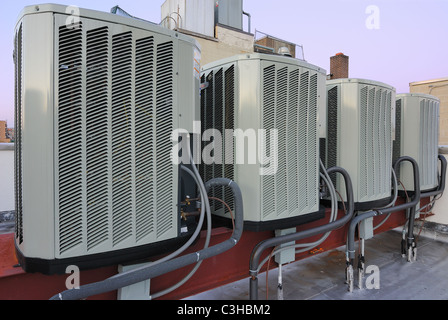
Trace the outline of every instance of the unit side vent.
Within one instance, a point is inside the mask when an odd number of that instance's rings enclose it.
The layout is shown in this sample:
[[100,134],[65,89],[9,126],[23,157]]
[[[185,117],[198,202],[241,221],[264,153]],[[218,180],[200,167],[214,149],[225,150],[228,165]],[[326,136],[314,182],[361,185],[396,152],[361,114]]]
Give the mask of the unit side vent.
[[23,244],[23,218],[22,195],[22,147],[23,107],[23,101],[22,96],[23,86],[22,67],[23,63],[22,50],[23,46],[22,42],[23,36],[23,27],[21,23],[14,40],[14,50],[15,72],[15,144],[14,142],[15,150],[15,160],[14,158],[15,166],[14,172],[15,186],[15,211],[16,217],[15,232],[19,244]]
[[[328,168],[335,167],[338,163],[337,159],[338,149],[338,116],[339,96],[338,87],[336,86],[328,90],[327,99],[328,116],[327,135],[327,150],[326,154],[327,158],[325,163]],[[336,186],[337,181],[337,177],[333,175],[331,178],[334,186]]]
[[[224,177],[232,180],[235,178],[234,159],[234,141],[233,136],[226,136],[226,130],[233,130],[235,123],[235,65],[233,64],[228,66],[216,69],[201,77],[201,83],[208,82],[208,87],[203,92],[201,98],[202,134],[213,133],[209,130],[217,130],[222,137],[222,141],[215,141],[214,135],[209,142],[202,142],[202,150],[206,150],[212,145],[214,150],[210,155],[215,161],[211,164],[207,164],[203,163],[200,167],[200,172],[204,181],[208,181],[215,177]],[[221,200],[234,210],[234,200],[230,189],[225,187],[215,187],[210,192],[210,197],[220,199],[210,201],[215,213],[223,214],[228,211],[226,207]]]
[[[396,104],[396,121],[395,125],[396,131],[396,138],[393,143],[393,163],[394,163],[401,157],[402,141],[402,115],[403,117],[402,111],[403,113],[402,106],[402,99],[397,99]],[[401,170],[398,170],[397,177],[398,181],[400,178]]]
[[173,91],[174,81],[173,77],[174,69],[174,57],[173,44],[172,41],[158,44],[157,49],[157,60],[156,64],[157,68],[156,89],[157,100],[156,121],[156,159],[157,183],[157,226],[158,224],[157,235],[158,238],[173,228],[173,221],[172,217],[173,207],[173,199],[176,195],[172,180],[174,176],[174,168],[170,157],[172,145],[170,140],[174,127],[174,117],[173,108],[174,98]]

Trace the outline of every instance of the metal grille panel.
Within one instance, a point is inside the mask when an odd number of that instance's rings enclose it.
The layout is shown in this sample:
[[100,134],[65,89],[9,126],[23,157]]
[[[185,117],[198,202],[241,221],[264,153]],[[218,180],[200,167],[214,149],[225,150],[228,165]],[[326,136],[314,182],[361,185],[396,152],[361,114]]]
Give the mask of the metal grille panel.
[[112,39],[112,160],[113,182],[112,186],[113,198],[112,202],[113,208],[113,244],[115,246],[128,237],[132,236],[132,216],[133,212],[132,195],[132,148],[131,144],[132,128],[132,77],[133,73],[132,66],[132,35],[130,31],[125,33],[114,35]]
[[157,70],[156,87],[157,102],[156,107],[156,146],[157,194],[157,236],[160,237],[165,233],[172,230],[174,222],[172,213],[176,212],[173,206],[173,199],[176,195],[173,186],[174,168],[171,161],[170,154],[172,146],[170,139],[174,128],[173,97],[174,50],[173,44],[171,41],[157,45],[157,61],[156,66]]
[[77,28],[68,28],[64,25],[59,28],[58,42],[58,100],[59,106],[57,115],[58,139],[58,160],[57,187],[59,241],[58,253],[62,257],[81,251],[92,253],[108,251],[170,239],[178,236],[177,215],[177,171],[171,160],[171,135],[176,125],[174,114],[174,42],[158,35],[150,36],[146,33],[135,33],[132,29],[115,32],[113,25],[101,24],[84,19]]
[[87,181],[87,245],[89,250],[103,242],[108,240],[108,223],[107,214],[109,199],[107,182],[108,178],[108,167],[102,164],[108,162],[108,138],[109,134],[108,119],[108,113],[103,110],[107,110],[108,102],[107,95],[103,94],[108,92],[108,52],[109,40],[107,27],[94,29],[87,32],[87,69],[86,96],[87,100],[86,123],[86,129],[89,134],[86,141]]
[[[402,106],[402,99],[398,99],[396,102],[396,138],[394,142],[393,143],[393,163],[401,157],[402,141],[402,111],[403,113]],[[401,174],[400,170],[397,174],[397,179],[400,179],[400,174]]]
[[[338,87],[336,86],[328,90],[327,101],[327,117],[328,121],[327,130],[327,145],[328,151],[324,152],[327,156],[326,162],[326,166],[329,168],[337,166],[338,134],[338,107],[339,103],[338,96]],[[331,178],[334,185],[336,186],[337,178],[336,176],[332,176]]]
[[154,184],[154,169],[153,165],[154,143],[154,137],[152,129],[154,125],[154,106],[153,108],[154,96],[153,92],[154,60],[154,37],[147,37],[136,41],[136,77],[135,81],[136,99],[135,117],[136,151],[136,199],[137,239],[139,241],[151,234],[154,230],[154,216],[146,214],[154,208],[154,196],[153,192]]
[[[361,88],[361,119],[360,162],[360,178],[359,201],[363,201],[377,197],[386,197],[390,195],[392,159],[391,118],[392,107],[391,102],[391,92],[380,87],[375,87],[370,86]],[[367,125],[366,130],[361,128]],[[365,100],[367,94],[367,105]]]
[[[210,155],[214,157],[214,163],[210,164],[201,164],[200,171],[202,177],[206,182],[215,177],[224,177],[233,180],[235,175],[234,170],[234,143],[233,136],[226,136],[226,129],[234,130],[235,120],[235,65],[230,65],[224,68],[219,68],[210,72],[202,77],[202,83],[208,81],[208,88],[204,90],[201,101],[202,129],[203,134],[208,130],[216,130],[222,135],[222,140],[215,144],[214,136],[210,142],[203,142],[202,150],[212,143],[214,152]],[[211,190],[209,195],[223,201],[229,206],[231,210],[234,210],[234,200],[230,188],[224,187],[216,187]],[[210,202],[215,213],[223,214],[228,211],[224,204],[220,201],[216,200]]]
[[[262,181],[262,192],[263,196],[262,209],[264,218],[271,216],[287,218],[318,211],[318,135],[317,120],[318,78],[317,73],[305,70],[301,74],[299,68],[289,67],[284,67],[280,65],[272,65],[264,68],[263,87],[263,128],[269,130],[274,129],[278,130],[278,170],[275,175],[263,176]],[[270,150],[269,144],[266,150]]]
[[[263,100],[262,113],[263,121],[262,119],[263,129],[270,131],[269,130],[275,129],[275,118],[276,92],[275,65],[272,65],[263,69]],[[270,215],[277,212],[277,204],[275,200],[276,192],[276,181],[274,175],[266,175],[262,177],[262,207],[263,217],[266,218]],[[266,150],[271,151],[271,141],[267,140]]]
[[[396,143],[394,146],[394,160],[401,156],[411,156],[416,160],[419,166],[420,178],[420,187],[422,191],[428,191],[437,187],[439,183],[438,178],[438,144],[440,101],[435,97],[424,94],[402,94],[397,97],[396,104],[397,108],[396,113],[397,130]],[[400,188],[413,191],[413,175],[409,167],[403,166],[398,174],[403,186]]]
[[83,192],[82,188],[83,180],[83,120],[82,115],[83,103],[82,98],[83,90],[82,85],[83,43],[82,24],[75,28],[68,28],[64,26],[59,28],[59,94],[58,99],[59,103],[58,116],[58,182],[59,191],[58,195],[59,203],[59,240],[60,252],[62,253],[82,243],[83,239],[82,219],[83,209]]
[[420,132],[420,142],[419,146],[420,150],[420,175],[421,185],[424,190],[438,185],[437,176],[438,169],[437,165],[438,145],[438,103],[432,100],[427,99],[423,99],[420,103],[420,121],[421,125]]

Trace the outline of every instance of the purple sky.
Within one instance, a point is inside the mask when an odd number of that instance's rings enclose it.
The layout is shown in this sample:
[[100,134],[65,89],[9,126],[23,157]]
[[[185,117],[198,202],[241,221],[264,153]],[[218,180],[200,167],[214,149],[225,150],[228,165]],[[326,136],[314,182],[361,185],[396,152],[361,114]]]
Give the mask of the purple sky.
[[[244,0],[244,10],[252,15],[252,31],[258,30],[304,46],[306,60],[329,71],[329,57],[341,51],[350,57],[350,77],[367,79],[384,82],[397,88],[397,93],[409,92],[409,82],[448,77],[448,0],[320,0],[308,1],[286,0],[269,1],[265,0]],[[0,12],[0,42],[3,48],[0,53],[0,120],[7,120],[9,128],[14,126],[14,81],[12,53],[13,49],[13,33],[17,17],[24,6],[40,4],[34,1],[18,0],[3,3]],[[111,8],[117,4],[132,15],[155,22],[160,22],[162,0],[137,0],[119,1],[100,0],[95,1],[75,0],[68,1],[60,0],[56,3],[109,12]],[[379,29],[370,29],[365,25],[371,14],[365,12],[369,5],[374,5],[379,14]],[[244,28],[247,29],[246,18]]]

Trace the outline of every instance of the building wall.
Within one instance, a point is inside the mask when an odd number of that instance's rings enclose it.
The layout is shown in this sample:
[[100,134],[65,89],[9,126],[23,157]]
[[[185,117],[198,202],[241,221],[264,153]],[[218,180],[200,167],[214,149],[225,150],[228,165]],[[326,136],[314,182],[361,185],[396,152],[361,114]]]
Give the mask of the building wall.
[[7,122],[5,121],[0,121],[0,143],[8,143],[10,142],[10,138],[9,140],[6,135],[7,131]]
[[190,34],[198,41],[201,46],[201,67],[209,63],[225,58],[240,54],[253,53],[255,48],[253,46],[254,36],[251,34],[243,32],[217,25],[215,31],[216,38],[212,38],[198,35]]
[[14,144],[0,144],[0,200],[0,212],[11,211],[15,210],[14,199]]
[[448,78],[443,78],[441,79],[437,79],[410,83],[410,93],[420,93],[429,94],[438,97],[440,100],[440,124],[439,141],[439,145],[448,145]]
[[15,132],[14,128],[7,128],[7,138],[11,140],[12,143],[13,141],[15,136]]

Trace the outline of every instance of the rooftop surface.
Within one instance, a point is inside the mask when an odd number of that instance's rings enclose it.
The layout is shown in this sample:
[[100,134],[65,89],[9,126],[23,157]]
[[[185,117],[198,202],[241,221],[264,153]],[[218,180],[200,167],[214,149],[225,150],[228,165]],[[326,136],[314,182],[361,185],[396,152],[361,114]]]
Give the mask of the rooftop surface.
[[[448,278],[446,274],[448,267],[448,243],[441,241],[445,236],[445,230],[431,230],[426,225],[418,240],[417,260],[409,263],[401,254],[401,232],[397,229],[377,235],[372,239],[365,241],[365,252],[366,266],[378,266],[379,289],[366,289],[366,283],[373,279],[374,272],[365,275],[363,282],[363,289],[358,289],[358,274],[355,268],[355,287],[351,294],[345,281],[345,247],[340,248],[303,260],[282,267],[283,300],[448,300]],[[249,278],[185,299],[189,300],[249,300]],[[268,271],[268,300],[278,300],[277,282],[278,276],[278,269]],[[266,300],[266,273],[259,274],[259,300]]]

